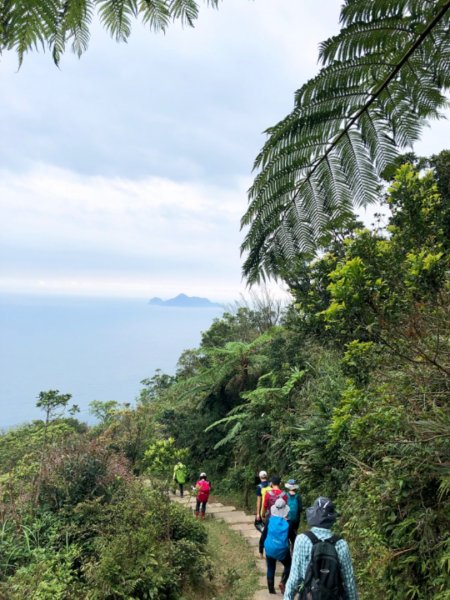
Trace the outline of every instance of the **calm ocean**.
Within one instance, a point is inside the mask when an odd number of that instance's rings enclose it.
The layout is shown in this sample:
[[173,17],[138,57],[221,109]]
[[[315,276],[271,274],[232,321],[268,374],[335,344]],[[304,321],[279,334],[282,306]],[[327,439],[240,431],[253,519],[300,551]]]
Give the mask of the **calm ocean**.
[[133,403],[139,392],[141,380],[152,376],[157,368],[173,375],[179,355],[185,349],[198,347],[202,331],[207,330],[214,318],[221,316],[223,310],[219,308],[174,308],[151,306],[144,300],[116,300],[57,297],[22,297],[5,295],[0,297],[0,430],[41,416],[35,406],[36,398],[40,391],[55,389],[72,394],[72,402],[80,406],[79,420],[92,421],[88,411],[88,404],[93,400],[113,400]]

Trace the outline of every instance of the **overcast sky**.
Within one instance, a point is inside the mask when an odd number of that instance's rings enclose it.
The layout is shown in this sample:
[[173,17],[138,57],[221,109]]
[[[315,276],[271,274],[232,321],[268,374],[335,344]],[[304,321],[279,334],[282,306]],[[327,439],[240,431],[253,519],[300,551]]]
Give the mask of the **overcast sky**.
[[[317,50],[319,42],[338,32],[339,0],[225,0],[217,12],[203,5],[196,29],[171,28],[165,35],[154,35],[136,22],[129,44],[116,44],[100,27],[93,27],[90,47],[80,60],[70,53],[63,56],[59,70],[53,65],[50,54],[29,54],[18,72],[16,55],[3,55],[0,70],[2,93],[0,97],[0,206],[2,214],[0,292],[53,293],[116,296],[169,297],[181,291],[220,300],[232,300],[242,291],[239,220],[246,209],[253,160],[265,139],[262,132],[285,116],[292,109],[294,91],[317,71]],[[425,132],[417,151],[424,154],[441,151],[450,137],[450,123],[441,121]]]

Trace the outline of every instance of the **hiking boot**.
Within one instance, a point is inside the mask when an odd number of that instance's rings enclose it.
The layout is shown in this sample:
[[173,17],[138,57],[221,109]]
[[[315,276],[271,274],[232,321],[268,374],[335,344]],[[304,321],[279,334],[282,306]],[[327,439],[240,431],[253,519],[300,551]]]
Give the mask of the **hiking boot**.
[[275,587],[274,579],[271,579],[267,578],[267,582],[269,594],[276,594]]
[[199,511],[195,511],[195,518],[198,519],[199,517]]
[[203,512],[202,511],[201,516],[202,520],[206,519],[205,518],[205,513]]
[[281,582],[280,582],[278,587],[279,587],[280,590],[283,595],[285,591],[285,583]]

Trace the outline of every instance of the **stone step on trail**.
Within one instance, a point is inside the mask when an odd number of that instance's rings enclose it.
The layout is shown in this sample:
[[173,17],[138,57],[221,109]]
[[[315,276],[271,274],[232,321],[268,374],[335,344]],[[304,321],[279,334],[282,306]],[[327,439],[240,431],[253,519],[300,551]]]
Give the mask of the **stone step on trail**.
[[[260,574],[265,575],[266,575],[266,561],[263,559],[257,558],[256,560],[255,558],[256,569]],[[264,583],[264,587],[266,584],[267,583]]]
[[258,539],[259,541],[261,534],[257,531],[255,530],[254,532],[250,531],[246,531],[244,534],[240,534],[246,539]]
[[[252,600],[273,600],[274,595],[268,593],[266,575],[266,563],[265,559],[260,557],[259,550],[259,543],[260,535],[254,526],[254,516],[248,515],[242,511],[236,510],[235,506],[228,506],[218,502],[207,503],[206,514],[217,519],[223,520],[230,528],[240,534],[247,542],[250,547],[253,551],[255,558],[255,569],[260,575],[258,582],[261,589],[257,590]],[[169,492],[170,500],[185,506],[189,511],[195,506],[195,497],[185,493],[183,498]],[[278,588],[280,579],[276,577],[276,588],[278,597],[282,597],[281,593]]]
[[172,494],[174,493],[169,493],[170,500],[182,503],[195,503],[195,497],[190,495],[186,494],[182,497],[177,495]]
[[236,511],[235,507],[231,506],[209,506],[207,503],[207,511],[214,514],[218,514],[227,512],[230,513]]
[[[244,512],[235,510],[233,511],[219,511],[215,513],[213,509],[213,514],[218,518],[224,520],[227,524],[232,525],[244,525],[248,524],[249,517]],[[256,530],[253,528],[254,532]]]
[[[259,548],[259,537],[245,537],[246,540],[249,545],[255,548]],[[259,550],[258,551],[259,553]]]
[[256,529],[252,523],[240,523],[236,524],[230,525],[230,528],[236,531],[242,535],[246,532],[253,532],[258,533]]

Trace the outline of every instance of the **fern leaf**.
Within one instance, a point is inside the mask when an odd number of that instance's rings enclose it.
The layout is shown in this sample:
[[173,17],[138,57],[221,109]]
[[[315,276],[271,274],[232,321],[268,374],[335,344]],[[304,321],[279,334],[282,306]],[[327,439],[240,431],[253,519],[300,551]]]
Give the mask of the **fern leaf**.
[[137,10],[136,0],[98,0],[97,4],[100,20],[110,34],[118,41],[126,41],[131,33],[131,17],[136,16]]
[[153,31],[165,31],[170,21],[170,12],[168,4],[165,0],[142,0],[139,9],[142,16],[143,23],[149,26]]
[[173,19],[177,19],[181,21],[182,25],[187,25],[193,27],[194,23],[198,16],[198,8],[197,3],[193,0],[172,0],[170,7],[170,11]]
[[268,139],[255,161],[255,168],[259,171],[249,192],[249,207],[240,224],[248,229],[241,249],[245,256],[243,270],[249,283],[277,275],[278,267],[300,252],[313,250],[328,220],[350,216],[352,206],[364,205],[377,199],[380,185],[380,174],[394,159],[400,148],[410,145],[417,139],[426,120],[438,117],[447,103],[444,92],[450,87],[450,39],[448,35],[450,1],[378,0],[368,3],[357,0],[346,0],[341,17],[345,26],[341,33],[322,44],[320,57],[324,65],[317,77],[306,83],[295,95],[295,106],[291,114],[267,131]]

